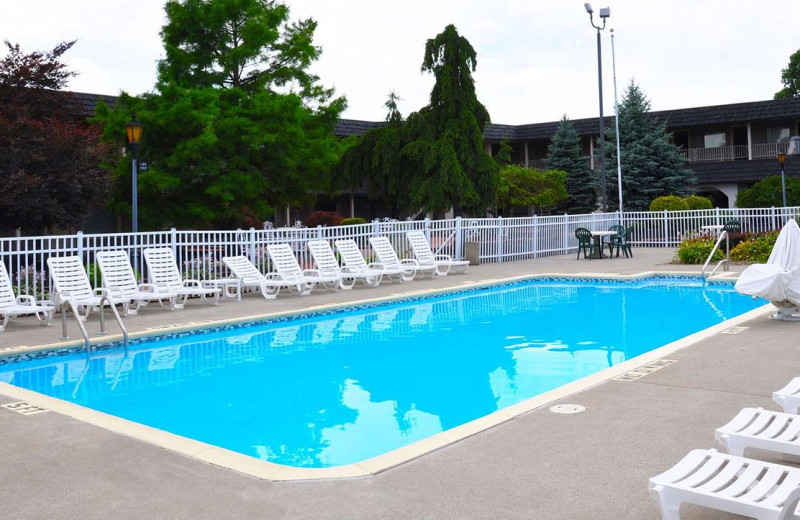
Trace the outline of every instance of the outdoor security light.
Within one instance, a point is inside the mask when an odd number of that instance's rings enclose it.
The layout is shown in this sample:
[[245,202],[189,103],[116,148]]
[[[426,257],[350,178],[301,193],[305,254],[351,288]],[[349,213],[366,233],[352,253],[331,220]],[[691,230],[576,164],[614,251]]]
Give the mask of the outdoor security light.
[[779,153],[778,152],[777,157],[779,163],[782,167],[785,165],[786,157],[787,154],[783,153]]
[[126,128],[128,140],[129,144],[139,144],[143,128],[143,126],[136,119],[135,112],[132,121],[126,124]]
[[601,8],[600,11],[599,16],[604,19],[610,17],[610,8],[606,7],[608,8]]
[[594,12],[590,3],[585,3],[584,6],[587,13],[591,15]]
[[610,16],[610,8],[600,8],[600,17],[602,20],[602,26],[595,25],[593,17],[593,10],[590,3],[585,3],[584,6],[587,12],[590,16],[590,22],[593,28],[597,29],[597,49],[598,71],[599,111],[599,131],[600,155],[599,153],[601,176],[601,209],[604,214],[607,210],[606,187],[605,154],[605,130],[603,114],[602,89],[602,67],[601,38],[600,33],[606,26],[607,20]]
[[137,234],[138,230],[138,162],[139,144],[143,129],[143,125],[136,120],[135,112],[134,111],[132,121],[125,125],[129,144],[132,156],[132,232]]

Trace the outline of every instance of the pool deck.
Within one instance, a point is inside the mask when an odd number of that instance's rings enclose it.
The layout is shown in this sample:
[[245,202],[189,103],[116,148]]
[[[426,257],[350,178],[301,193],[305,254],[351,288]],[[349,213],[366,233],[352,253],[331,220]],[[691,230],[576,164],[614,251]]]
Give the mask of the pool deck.
[[[338,480],[274,482],[249,476],[54,412],[24,415],[0,407],[0,503],[5,514],[17,519],[81,518],[86,519],[130,519],[153,518],[186,519],[396,519],[659,519],[655,501],[648,494],[647,479],[669,468],[692,448],[715,448],[714,429],[728,422],[742,406],[776,409],[770,394],[800,372],[800,323],[771,321],[762,313],[730,329],[663,356],[676,362],[634,381],[608,380],[373,476]],[[133,335],[174,325],[312,309],[321,306],[465,286],[480,282],[541,274],[634,274],[646,272],[699,272],[697,267],[670,264],[674,250],[636,248],[632,259],[577,260],[571,255],[470,267],[468,273],[336,293],[316,291],[310,296],[282,295],[271,301],[249,294],[241,302],[227,300],[215,306],[192,301],[181,311],[148,308],[124,321]],[[59,342],[61,322],[43,328],[27,317],[12,323],[0,336],[0,349],[25,345],[32,347]],[[721,519],[733,516],[684,505],[682,519]],[[574,416],[549,413],[550,404],[582,404],[587,410]],[[780,463],[780,456],[754,451],[753,456]],[[19,400],[0,391],[0,406]],[[97,315],[87,323],[91,335],[98,327]],[[734,265],[726,275],[733,276],[743,267]],[[108,320],[109,331],[114,334],[114,320]],[[73,321],[69,333],[78,334]]]

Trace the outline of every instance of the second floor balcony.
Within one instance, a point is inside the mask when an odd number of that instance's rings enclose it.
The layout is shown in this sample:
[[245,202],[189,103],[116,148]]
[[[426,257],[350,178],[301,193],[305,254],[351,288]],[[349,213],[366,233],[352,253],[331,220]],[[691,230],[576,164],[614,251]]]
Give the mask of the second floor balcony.
[[718,162],[738,160],[765,159],[769,158],[775,159],[778,153],[787,153],[789,142],[782,142],[780,143],[764,143],[748,145],[724,146],[709,148],[690,148],[681,150],[688,163],[703,162]]

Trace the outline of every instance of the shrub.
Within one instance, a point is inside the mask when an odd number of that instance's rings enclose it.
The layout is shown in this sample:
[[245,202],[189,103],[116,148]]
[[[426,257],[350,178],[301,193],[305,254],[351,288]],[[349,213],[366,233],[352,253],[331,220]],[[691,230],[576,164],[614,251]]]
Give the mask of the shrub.
[[[703,236],[698,236],[686,239],[680,245],[677,254],[681,262],[685,264],[704,264],[716,242],[716,237],[705,235]],[[723,252],[719,249],[714,253],[713,261],[720,261],[723,257]]]
[[[752,187],[740,191],[737,196],[736,203],[736,207],[741,208],[764,208],[773,206],[778,207],[782,206],[782,194],[781,177],[779,175],[768,177],[756,183]],[[795,206],[800,204],[800,179],[789,177],[785,178],[787,206]]]
[[325,226],[337,226],[341,224],[343,218],[338,213],[326,211],[316,211],[308,218],[305,225],[312,228],[320,225]]
[[340,224],[340,225],[344,226],[349,225],[354,225],[365,224],[368,222],[364,219],[359,217],[349,217],[347,218],[343,218]]
[[686,201],[682,198],[674,195],[659,197],[652,201],[649,208],[650,211],[665,211],[663,210],[671,211],[688,210],[689,208]]
[[775,230],[767,233],[755,234],[747,234],[744,238],[736,247],[732,247],[730,257],[732,261],[739,262],[765,263],[768,259],[777,238],[779,231]]
[[684,198],[689,210],[694,210],[713,209],[713,204],[709,198],[696,195],[692,195]]

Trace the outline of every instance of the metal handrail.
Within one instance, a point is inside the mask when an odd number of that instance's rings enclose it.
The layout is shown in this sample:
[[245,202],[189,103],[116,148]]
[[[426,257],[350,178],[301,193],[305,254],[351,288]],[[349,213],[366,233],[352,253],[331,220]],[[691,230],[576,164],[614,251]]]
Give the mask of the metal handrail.
[[[724,271],[727,271],[730,260],[730,252],[729,235],[727,230],[722,230],[715,245],[703,266],[701,274],[704,281],[715,274],[719,267],[724,265]],[[705,272],[707,267],[724,238],[726,242],[726,258],[719,261],[710,274],[706,277]]]
[[[68,304],[75,317],[84,340],[87,353],[90,353],[91,348],[89,335],[73,300],[68,295],[65,299],[61,294],[57,294],[56,307],[61,311],[62,331],[62,340],[69,339],[67,327],[66,309],[63,307]],[[123,336],[123,344],[126,349],[129,341],[128,332],[116,307],[106,294],[102,294],[99,301],[100,329],[99,334],[107,334],[104,314],[105,304],[106,302],[111,309],[120,328]]]

